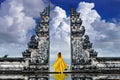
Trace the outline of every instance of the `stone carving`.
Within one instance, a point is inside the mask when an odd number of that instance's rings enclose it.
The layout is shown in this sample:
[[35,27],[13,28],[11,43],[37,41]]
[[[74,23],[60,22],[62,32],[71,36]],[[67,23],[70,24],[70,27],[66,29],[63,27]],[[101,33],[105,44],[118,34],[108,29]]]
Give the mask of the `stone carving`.
[[30,56],[37,59],[35,59],[36,61],[36,63],[43,64],[48,64],[49,61],[47,61],[49,57],[49,38],[48,40],[49,34],[48,36],[49,30],[49,26],[48,28],[49,24],[49,13],[48,15],[49,11],[49,7],[47,7],[41,14],[42,19],[39,23],[39,27],[37,24],[35,31],[36,29],[36,33],[38,37],[38,49],[37,49],[35,54],[34,52],[34,56]]
[[38,41],[37,40],[36,35],[34,35],[31,37],[31,41],[28,43],[28,47],[31,48],[37,49],[38,45]]
[[26,53],[28,53],[27,51],[30,51],[29,56],[29,67],[33,69],[35,68],[41,70],[45,70],[43,69],[48,70],[49,68],[48,69],[49,65],[49,60],[48,62],[49,58],[49,13],[50,13],[49,11],[50,7],[46,7],[42,13],[41,11],[41,19],[38,23],[35,29],[36,34],[32,36],[30,42],[28,44],[28,50],[26,50],[26,52],[23,53],[24,56],[29,54]]
[[30,57],[31,53],[32,52],[28,49],[27,49],[22,53],[24,58],[29,57]]
[[92,43],[90,43],[89,38],[88,34],[87,36],[86,34],[84,37],[83,49],[88,49],[92,48]]
[[[28,44],[28,48],[24,53],[23,51],[23,55],[25,58],[29,58],[29,63],[31,68],[36,68],[42,70],[46,70],[44,69],[48,70],[49,64],[49,43],[50,45],[49,40],[49,7],[48,7],[39,15],[41,15],[41,19],[38,23],[35,29],[36,34],[32,36],[30,42]],[[85,33],[85,28],[86,27],[82,26],[82,21],[80,17],[79,19],[80,14],[76,12],[72,7],[71,10],[70,20],[71,24],[71,54],[72,58],[71,56],[72,62],[71,60],[72,69],[77,68],[79,69],[81,66],[79,65],[87,65],[91,64],[91,57],[95,57],[97,56],[97,52],[92,49],[92,44],[89,39],[89,36],[88,35],[84,35]]]
[[89,38],[89,36],[88,35],[84,35],[85,33],[85,28],[86,27],[82,26],[82,21],[80,17],[79,19],[80,13],[77,13],[75,9],[71,8],[70,12],[71,11],[70,19],[71,25],[71,53],[72,59],[71,64],[72,70],[79,69],[81,69],[79,68],[83,65],[90,65],[92,61],[91,58],[91,57],[95,56],[94,57],[98,55],[96,54],[97,52],[92,49],[92,43],[90,43]]
[[80,32],[82,35],[82,37],[85,33],[85,29],[84,26],[81,26],[80,28]]
[[81,42],[78,38],[78,40],[74,40],[73,43],[73,63],[76,64],[77,63],[82,64],[86,64],[87,58],[88,60],[88,56],[84,51],[83,53],[82,44],[82,40]]
[[97,52],[93,50],[95,49],[92,49],[92,44],[89,39],[89,36],[87,35],[84,36],[83,49],[88,51],[90,53],[90,57],[97,57]]
[[48,53],[49,49],[49,45],[48,47],[49,43],[48,42],[50,41],[45,40],[47,41],[45,41],[39,45],[39,49],[38,52],[40,56],[39,55],[39,59],[41,63],[45,63],[49,61],[47,61],[48,59],[48,57],[49,53],[48,55],[49,51]]

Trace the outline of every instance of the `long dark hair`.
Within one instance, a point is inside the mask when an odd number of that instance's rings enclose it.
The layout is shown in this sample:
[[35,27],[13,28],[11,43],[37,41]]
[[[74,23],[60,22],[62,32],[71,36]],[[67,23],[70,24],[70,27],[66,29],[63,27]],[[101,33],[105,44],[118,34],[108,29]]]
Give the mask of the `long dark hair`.
[[61,52],[59,52],[58,55],[58,57],[61,57]]

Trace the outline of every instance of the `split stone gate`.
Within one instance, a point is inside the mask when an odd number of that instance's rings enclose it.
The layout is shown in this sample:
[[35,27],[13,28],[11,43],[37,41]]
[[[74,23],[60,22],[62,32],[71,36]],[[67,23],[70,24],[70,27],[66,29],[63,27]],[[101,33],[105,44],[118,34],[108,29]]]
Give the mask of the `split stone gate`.
[[[49,63],[50,57],[49,59],[50,51],[50,37],[49,32],[50,28],[49,24],[50,20],[50,6],[49,6],[45,8],[44,11],[40,13],[41,18],[37,25],[36,26],[35,30],[36,34],[32,36],[30,42],[28,44],[28,49],[25,49],[27,50],[23,52],[23,58],[25,59],[26,67],[29,67],[30,69],[45,70],[49,70]],[[87,65],[92,65],[92,64],[97,56],[97,52],[92,49],[92,44],[89,40],[89,36],[88,35],[84,35],[85,33],[85,28],[86,27],[82,26],[82,21],[80,17],[80,13],[76,12],[77,11],[73,8],[70,8],[70,31],[71,29],[70,35],[71,39],[70,44],[71,42],[71,70],[76,70]]]

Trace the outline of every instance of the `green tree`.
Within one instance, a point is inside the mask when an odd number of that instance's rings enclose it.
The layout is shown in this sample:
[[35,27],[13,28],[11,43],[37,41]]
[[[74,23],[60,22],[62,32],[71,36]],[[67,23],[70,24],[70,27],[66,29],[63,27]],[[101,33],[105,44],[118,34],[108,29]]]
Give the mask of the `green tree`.
[[8,56],[6,53],[3,57],[3,58],[7,58]]

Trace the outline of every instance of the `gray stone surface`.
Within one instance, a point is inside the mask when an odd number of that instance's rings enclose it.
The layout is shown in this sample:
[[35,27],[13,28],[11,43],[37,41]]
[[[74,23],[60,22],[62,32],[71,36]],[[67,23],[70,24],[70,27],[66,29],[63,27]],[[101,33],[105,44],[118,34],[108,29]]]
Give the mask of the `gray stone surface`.
[[41,69],[39,70],[44,70],[43,67],[40,67],[44,65],[44,67],[46,66],[48,70],[49,68],[49,60],[48,62],[49,58],[49,45],[50,47],[49,43],[50,45],[49,40],[49,18],[50,10],[49,12],[50,7],[49,6],[45,8],[43,12],[40,13],[41,17],[41,18],[36,26],[35,30],[36,34],[32,36],[30,42],[28,44],[28,49],[25,51],[23,56],[27,56],[29,51],[30,56],[24,58],[28,58],[29,62],[28,60],[29,64],[28,62],[30,68]]
[[89,40],[89,36],[88,35],[84,35],[85,33],[85,28],[86,27],[82,26],[82,21],[80,17],[80,13],[77,13],[75,9],[71,8],[70,13],[71,11],[70,15],[71,29],[71,56],[72,60],[71,62],[72,70],[79,69],[80,69],[80,67],[87,65],[91,65],[92,63],[92,59],[91,57],[95,56],[93,57],[97,56],[97,52],[92,49],[92,44]]

